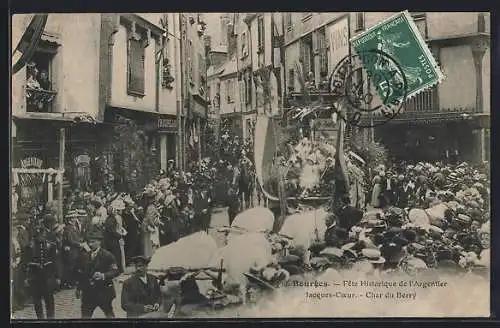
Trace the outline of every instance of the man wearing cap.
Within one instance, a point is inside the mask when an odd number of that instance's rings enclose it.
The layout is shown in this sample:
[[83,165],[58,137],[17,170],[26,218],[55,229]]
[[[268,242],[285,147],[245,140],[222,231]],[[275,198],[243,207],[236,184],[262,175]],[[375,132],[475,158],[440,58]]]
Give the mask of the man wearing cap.
[[136,318],[148,313],[159,311],[162,300],[162,296],[159,284],[156,277],[147,273],[147,266],[149,262],[149,258],[142,256],[138,256],[131,259],[135,266],[135,272],[133,276],[129,278],[124,282],[121,297],[121,304],[122,308],[127,314],[127,318]]
[[31,243],[26,252],[27,276],[26,284],[33,298],[34,308],[38,319],[44,319],[44,313],[42,303],[42,298],[45,302],[46,314],[48,319],[55,319],[55,307],[54,292],[58,289],[60,282],[60,263],[58,257],[58,251],[56,242],[48,237],[48,230],[42,225],[38,225],[34,230],[34,235]]
[[78,276],[77,282],[76,297],[81,299],[81,312],[82,318],[91,318],[95,309],[99,306],[107,318],[114,318],[115,316],[112,305],[112,302],[116,295],[113,283],[113,279],[119,275],[119,271],[114,256],[107,250],[101,248],[102,234],[98,229],[92,229],[87,235],[87,242],[91,251],[83,253],[78,264],[77,270]]

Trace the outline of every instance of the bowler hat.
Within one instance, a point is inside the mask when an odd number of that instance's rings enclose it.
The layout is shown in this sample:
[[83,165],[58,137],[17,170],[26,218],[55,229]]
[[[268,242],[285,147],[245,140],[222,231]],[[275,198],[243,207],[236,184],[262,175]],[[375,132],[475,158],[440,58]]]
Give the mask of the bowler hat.
[[139,255],[140,256],[136,256],[132,258],[131,259],[131,263],[136,264],[147,264],[149,263],[151,259],[150,258],[145,256]]
[[96,228],[92,228],[88,233],[87,232],[86,239],[90,241],[91,240],[102,240],[103,238],[103,234],[100,229]]

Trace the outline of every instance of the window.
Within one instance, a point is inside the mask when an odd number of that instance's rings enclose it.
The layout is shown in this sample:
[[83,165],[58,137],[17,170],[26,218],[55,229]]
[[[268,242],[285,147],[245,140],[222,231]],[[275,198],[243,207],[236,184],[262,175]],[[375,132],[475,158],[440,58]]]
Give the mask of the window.
[[241,57],[245,57],[248,56],[248,41],[246,32],[243,32],[241,35]]
[[325,28],[324,27],[320,29],[319,29],[317,33],[317,34],[319,57],[320,67],[319,65],[320,72],[320,76],[323,78],[327,78],[328,74],[328,44],[326,36]]
[[355,26],[355,30],[356,32],[361,31],[365,29],[365,24],[364,13],[362,12],[356,12]]
[[417,12],[413,12],[415,13],[411,13],[413,20],[423,38],[426,39],[427,37],[427,30],[426,17],[425,13]]
[[43,40],[39,42],[39,47],[26,67],[26,104],[28,112],[52,112],[52,102],[56,94],[52,80],[52,61],[57,49],[52,46],[44,46],[45,42]]
[[193,84],[194,82],[193,62],[193,45],[191,40],[188,40],[187,58],[187,62],[188,76],[190,83]]
[[284,21],[285,27],[290,28],[292,25],[292,13],[285,13],[284,16]]
[[149,42],[151,35],[151,31],[135,25],[137,23],[133,21],[128,23],[128,28],[127,32],[128,36],[127,49],[127,90],[128,94],[136,96],[145,96],[145,48],[149,47]]
[[208,108],[212,107],[212,103],[211,102],[213,98],[211,91],[212,91],[210,85],[207,85],[206,99],[209,101],[208,107],[210,107]]
[[288,80],[288,85],[287,87],[289,92],[295,91],[295,69],[289,69]]
[[314,59],[312,55],[313,52],[312,35],[310,34],[301,39],[300,44],[300,59],[302,63],[303,67],[303,72],[307,77],[311,71],[314,75]]
[[226,88],[227,103],[230,104],[230,103],[234,103],[235,99],[234,97],[235,93],[234,90],[234,84],[232,80],[229,80],[225,82]]
[[258,21],[258,53],[263,53],[264,51],[264,46],[265,42],[264,37],[265,30],[264,29],[264,18],[263,16],[259,16]]
[[246,98],[245,96],[246,105],[251,105],[252,99],[252,79],[251,75],[247,72],[245,76],[245,80]]
[[128,93],[136,95],[144,95],[145,91],[145,50],[141,41],[142,40],[130,39],[128,41]]
[[198,60],[199,78],[199,86],[200,88],[205,86],[206,82],[206,72],[205,59],[203,55],[199,53],[198,56]]

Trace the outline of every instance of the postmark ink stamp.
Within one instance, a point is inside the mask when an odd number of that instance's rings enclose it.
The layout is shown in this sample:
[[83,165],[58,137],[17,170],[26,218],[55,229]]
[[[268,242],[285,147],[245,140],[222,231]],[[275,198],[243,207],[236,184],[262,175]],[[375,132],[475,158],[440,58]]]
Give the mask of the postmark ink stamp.
[[[330,88],[332,93],[338,95],[346,104],[349,109],[339,115],[344,120],[351,125],[363,128],[368,128],[383,124],[397,116],[404,107],[407,94],[408,83],[401,66],[389,55],[377,49],[361,51],[357,54],[346,57],[340,61],[330,77]],[[371,70],[364,69],[367,64],[374,66]],[[377,121],[372,120],[375,115],[379,115]]]

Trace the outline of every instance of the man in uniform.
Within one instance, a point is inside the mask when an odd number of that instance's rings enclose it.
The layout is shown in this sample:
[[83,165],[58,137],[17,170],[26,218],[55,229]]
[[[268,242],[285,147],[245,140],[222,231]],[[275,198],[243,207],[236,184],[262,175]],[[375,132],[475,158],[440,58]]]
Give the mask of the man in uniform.
[[55,319],[55,305],[54,294],[60,283],[59,270],[60,263],[58,260],[58,249],[55,241],[48,238],[48,232],[46,227],[42,225],[38,225],[34,230],[33,242],[28,246],[26,251],[27,275],[26,283],[33,299],[34,307],[38,319],[44,319],[44,313],[42,303],[42,298],[45,302],[46,314],[48,319]]
[[101,247],[102,233],[96,229],[92,229],[87,235],[87,241],[89,245],[90,251],[83,253],[77,266],[78,282],[76,292],[76,297],[81,299],[81,308],[82,318],[91,318],[95,309],[100,307],[108,319],[116,317],[112,307],[112,302],[116,295],[113,283],[113,279],[119,275],[118,267],[115,259],[112,254]]
[[123,285],[121,300],[121,305],[123,309],[127,314],[127,318],[136,318],[145,314],[159,311],[162,298],[160,287],[156,277],[147,273],[147,266],[150,259],[143,256],[137,256],[132,259],[135,266],[135,271],[134,275],[126,280]]

